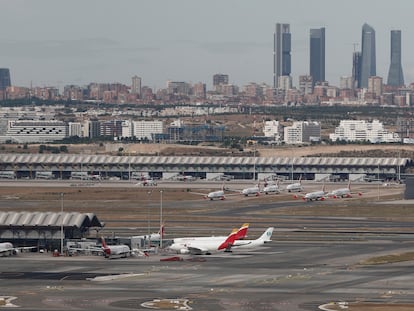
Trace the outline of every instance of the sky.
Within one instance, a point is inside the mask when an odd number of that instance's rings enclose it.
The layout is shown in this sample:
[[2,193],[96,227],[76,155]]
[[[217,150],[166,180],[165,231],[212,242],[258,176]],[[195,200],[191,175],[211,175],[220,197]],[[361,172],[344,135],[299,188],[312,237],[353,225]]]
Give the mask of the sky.
[[251,82],[273,84],[273,35],[276,23],[289,23],[292,36],[292,70],[293,84],[298,86],[298,75],[309,74],[309,29],[326,27],[326,79],[333,85],[339,85],[339,76],[350,76],[352,69],[352,54],[355,48],[360,49],[362,24],[367,23],[376,30],[377,73],[386,81],[390,62],[390,31],[396,29],[402,30],[402,61],[406,85],[414,81],[414,23],[414,1],[410,0],[340,0],[116,0],[0,0],[0,68],[10,68],[13,86],[55,86],[61,88],[67,84],[84,85],[93,82],[109,83],[118,82],[130,85],[132,76],[140,75],[143,84],[155,89],[164,88],[168,80],[205,83],[211,89],[213,75],[217,73],[229,74],[230,83],[241,86]]

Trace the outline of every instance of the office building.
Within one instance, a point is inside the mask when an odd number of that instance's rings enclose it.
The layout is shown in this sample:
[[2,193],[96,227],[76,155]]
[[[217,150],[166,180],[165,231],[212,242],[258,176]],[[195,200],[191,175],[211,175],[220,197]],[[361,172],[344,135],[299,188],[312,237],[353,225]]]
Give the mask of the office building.
[[361,63],[361,75],[360,88],[368,88],[368,78],[372,76],[376,76],[376,54],[375,35],[375,31],[372,27],[367,24],[364,24],[362,30],[362,40]]
[[131,93],[133,94],[137,94],[140,98],[141,96],[141,87],[142,79],[140,77],[136,76],[135,76],[133,77],[132,78]]
[[352,65],[353,63],[352,72],[352,76],[354,87],[355,88],[361,88],[361,65],[362,53],[358,51],[355,51],[353,54],[353,60]]
[[310,32],[310,75],[312,76],[314,84],[325,81],[325,28],[321,28],[317,29],[311,29]]
[[321,127],[320,123],[316,122],[302,121],[294,121],[292,126],[288,126],[284,128],[284,142],[287,144],[296,144],[309,143],[317,141],[320,141],[320,137]]
[[278,77],[278,88],[281,90],[286,91],[292,88],[292,77],[288,75],[287,76],[283,75]]
[[401,60],[401,30],[391,30],[391,61],[388,76],[388,80],[387,84],[391,86],[404,86],[404,80],[402,67]]
[[311,76],[306,75],[303,75],[299,76],[299,89],[301,93],[302,94],[312,94],[313,92],[313,77]]
[[291,72],[291,40],[290,25],[277,23],[276,26],[276,30],[274,34],[274,51],[273,55],[274,59],[274,72],[273,77],[274,89],[279,88],[279,84],[278,84],[280,76],[290,76]]
[[229,76],[226,74],[216,74],[214,75],[213,76],[213,85],[214,87],[219,85],[223,85],[229,84]]
[[11,85],[10,73],[9,69],[5,68],[0,68],[0,91],[5,91],[7,87],[10,87]]
[[377,98],[378,98],[382,95],[383,91],[383,80],[381,77],[373,76],[368,78],[368,93],[374,94],[373,95]]
[[395,133],[390,132],[384,128],[383,124],[378,120],[369,121],[363,120],[341,120],[339,126],[335,128],[335,132],[330,134],[329,136],[332,141],[342,140],[345,141],[370,141],[371,143],[386,142],[396,142],[400,141],[399,135]]

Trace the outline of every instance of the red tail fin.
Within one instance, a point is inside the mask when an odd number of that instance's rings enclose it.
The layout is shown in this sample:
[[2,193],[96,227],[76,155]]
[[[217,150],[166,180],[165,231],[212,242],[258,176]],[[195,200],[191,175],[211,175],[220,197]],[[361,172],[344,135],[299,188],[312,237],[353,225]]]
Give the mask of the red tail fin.
[[249,226],[249,223],[246,223],[242,225],[238,230],[236,236],[236,240],[245,238],[246,237]]
[[102,247],[104,249],[108,248],[106,243],[104,237],[101,237]]
[[161,226],[159,232],[157,233],[161,235],[159,236],[162,238],[164,238],[165,230],[164,225],[165,227],[164,222]]
[[233,229],[233,230],[229,236],[227,238],[218,248],[218,250],[227,249],[231,247],[234,243],[235,239],[236,241],[238,229]]

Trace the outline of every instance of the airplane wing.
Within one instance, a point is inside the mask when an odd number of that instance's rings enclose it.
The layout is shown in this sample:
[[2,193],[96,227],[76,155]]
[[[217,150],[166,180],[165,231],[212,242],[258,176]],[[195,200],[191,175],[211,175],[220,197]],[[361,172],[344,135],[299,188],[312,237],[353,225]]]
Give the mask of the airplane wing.
[[195,247],[187,247],[188,250],[190,254],[195,255],[201,255],[208,252],[208,250],[206,249]]

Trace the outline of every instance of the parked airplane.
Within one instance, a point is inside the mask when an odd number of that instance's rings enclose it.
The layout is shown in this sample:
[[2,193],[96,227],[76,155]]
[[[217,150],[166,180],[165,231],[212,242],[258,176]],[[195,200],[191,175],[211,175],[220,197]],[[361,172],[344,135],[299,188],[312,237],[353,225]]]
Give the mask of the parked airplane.
[[224,184],[223,184],[221,189],[220,190],[216,190],[208,193],[206,193],[190,192],[192,193],[200,195],[204,197],[204,199],[208,199],[212,200],[217,199],[224,200],[225,198],[225,191]]
[[241,190],[241,194],[247,197],[247,196],[252,195],[259,196],[260,194],[260,183],[252,187],[245,188]]
[[102,242],[102,249],[104,253],[105,258],[111,259],[116,258],[125,258],[131,255],[131,250],[129,246],[127,245],[107,245],[104,238],[103,237],[101,238]]
[[[347,187],[345,188],[341,188],[334,190],[329,193],[328,192],[328,196],[334,198],[334,199],[339,198],[351,198],[353,193],[351,191],[350,182],[349,180]],[[360,192],[356,193],[360,196],[363,194]]]
[[197,237],[178,238],[173,240],[173,244],[168,248],[182,254],[193,254],[198,255],[205,254],[209,255],[213,252],[229,250],[236,240],[244,238],[246,236],[248,228],[248,224],[243,224],[240,229],[234,229],[229,236]]
[[144,186],[157,186],[157,182],[154,179],[148,178],[149,179],[145,179],[138,183],[137,184],[137,185]]
[[[307,193],[304,195],[302,195],[302,199],[305,201],[312,201],[321,200],[321,201],[325,200],[326,197],[327,199],[327,194],[325,190],[325,185],[323,185],[322,190],[318,191],[311,192]],[[293,197],[297,199],[300,196],[296,195]]]
[[192,181],[196,180],[196,177],[191,175],[179,175],[175,177],[177,178],[176,179],[180,181]]
[[37,246],[25,247],[14,247],[12,243],[8,242],[3,242],[5,243],[0,243],[0,257],[5,257],[15,255],[21,251],[23,250],[27,250],[37,248]]
[[288,185],[287,186],[285,190],[289,192],[299,192],[303,191],[303,187],[301,183],[301,177],[300,177],[298,182],[297,183],[293,183]]
[[236,240],[231,247],[231,250],[246,249],[254,249],[258,247],[262,246],[266,243],[267,243],[271,242],[271,238],[274,228],[275,227],[269,227],[258,239],[252,240]]
[[277,183],[269,183],[263,188],[262,192],[266,194],[272,193],[279,194],[280,192],[279,185],[279,181],[275,182]]

